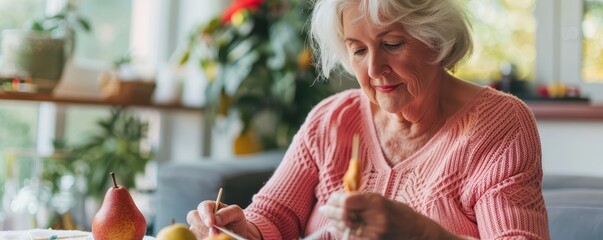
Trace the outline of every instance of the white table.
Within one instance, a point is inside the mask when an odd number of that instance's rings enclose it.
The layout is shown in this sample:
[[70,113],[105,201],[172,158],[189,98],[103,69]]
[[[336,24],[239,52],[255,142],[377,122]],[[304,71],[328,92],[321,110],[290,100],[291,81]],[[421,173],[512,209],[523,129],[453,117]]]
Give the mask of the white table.
[[[57,240],[93,240],[92,234],[90,232],[78,231],[56,230],[40,229],[31,229],[33,230],[17,231],[0,231],[0,240],[45,240],[55,235],[58,237]],[[153,240],[156,238],[148,236],[144,236],[144,240]]]

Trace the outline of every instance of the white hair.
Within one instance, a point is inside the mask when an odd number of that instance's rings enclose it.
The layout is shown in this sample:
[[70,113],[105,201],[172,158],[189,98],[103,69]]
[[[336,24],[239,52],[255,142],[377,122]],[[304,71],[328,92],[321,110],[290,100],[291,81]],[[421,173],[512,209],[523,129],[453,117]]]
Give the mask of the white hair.
[[402,24],[407,33],[425,44],[436,52],[437,56],[434,62],[439,64],[446,69],[453,69],[455,65],[472,51],[473,44],[470,34],[470,24],[462,6],[455,0],[316,0],[312,15],[310,32],[313,50],[317,66],[325,78],[329,77],[331,71],[340,64],[343,68],[351,74],[351,70],[343,37],[343,31],[342,12],[348,6],[359,6],[362,15],[378,26],[386,26],[397,23]]

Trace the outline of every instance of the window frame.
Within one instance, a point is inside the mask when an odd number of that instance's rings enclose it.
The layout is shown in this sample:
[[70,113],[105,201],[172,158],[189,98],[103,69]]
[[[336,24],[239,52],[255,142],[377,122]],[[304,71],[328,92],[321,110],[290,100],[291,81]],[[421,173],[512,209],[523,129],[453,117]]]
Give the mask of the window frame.
[[557,81],[569,85],[578,86],[583,95],[589,97],[593,104],[603,103],[603,84],[595,82],[587,82],[583,80],[582,72],[583,54],[582,56],[583,39],[582,24],[584,13],[584,0],[537,0],[536,16],[538,21],[537,36],[537,58],[536,62],[537,68],[537,82],[540,84],[549,84]]

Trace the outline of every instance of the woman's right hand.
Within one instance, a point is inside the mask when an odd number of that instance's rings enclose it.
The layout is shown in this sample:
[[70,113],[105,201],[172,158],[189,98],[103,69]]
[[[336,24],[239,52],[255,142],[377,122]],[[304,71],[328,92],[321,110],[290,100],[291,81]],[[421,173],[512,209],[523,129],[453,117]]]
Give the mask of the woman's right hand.
[[220,208],[214,215],[214,210],[216,202],[207,200],[200,203],[196,210],[190,211],[187,215],[187,222],[191,225],[190,229],[195,235],[197,239],[202,239],[211,234],[212,235],[218,234],[220,232],[214,226],[219,226],[230,230],[248,239],[259,239],[261,236],[257,227],[246,220],[243,210],[238,205],[226,205],[220,202]]
[[329,219],[336,230],[332,233],[341,238],[346,228],[352,229],[350,237],[353,239],[456,239],[458,238],[434,221],[423,215],[414,211],[412,208],[402,203],[388,199],[377,193],[349,193],[337,192],[332,194],[327,203],[318,210]]

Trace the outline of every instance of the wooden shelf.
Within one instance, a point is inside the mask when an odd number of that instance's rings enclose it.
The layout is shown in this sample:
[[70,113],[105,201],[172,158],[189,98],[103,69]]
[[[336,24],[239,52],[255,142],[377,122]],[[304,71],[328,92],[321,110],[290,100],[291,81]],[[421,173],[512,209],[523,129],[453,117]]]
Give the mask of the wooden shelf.
[[152,103],[148,104],[140,103],[135,103],[111,100],[78,98],[58,97],[48,94],[25,93],[11,92],[0,92],[0,100],[26,101],[39,102],[49,102],[65,104],[91,105],[110,106],[121,106],[126,107],[130,106],[162,109],[171,110],[169,109],[178,110],[199,111],[203,111],[203,108],[198,107],[194,107],[184,106],[180,104],[156,104]]
[[[603,120],[603,105],[595,105],[588,102],[541,101],[535,100],[530,100],[525,102],[532,110],[537,120]],[[149,104],[133,103],[110,100],[76,98],[56,97],[49,94],[16,93],[10,92],[0,92],[0,100],[26,101],[39,102],[50,102],[66,104],[92,105],[109,106],[125,106],[143,107],[170,110],[204,111],[202,107],[190,107],[179,104]]]
[[603,120],[603,105],[597,105],[586,102],[578,102],[546,101],[526,101],[527,105],[531,108],[537,120]]

